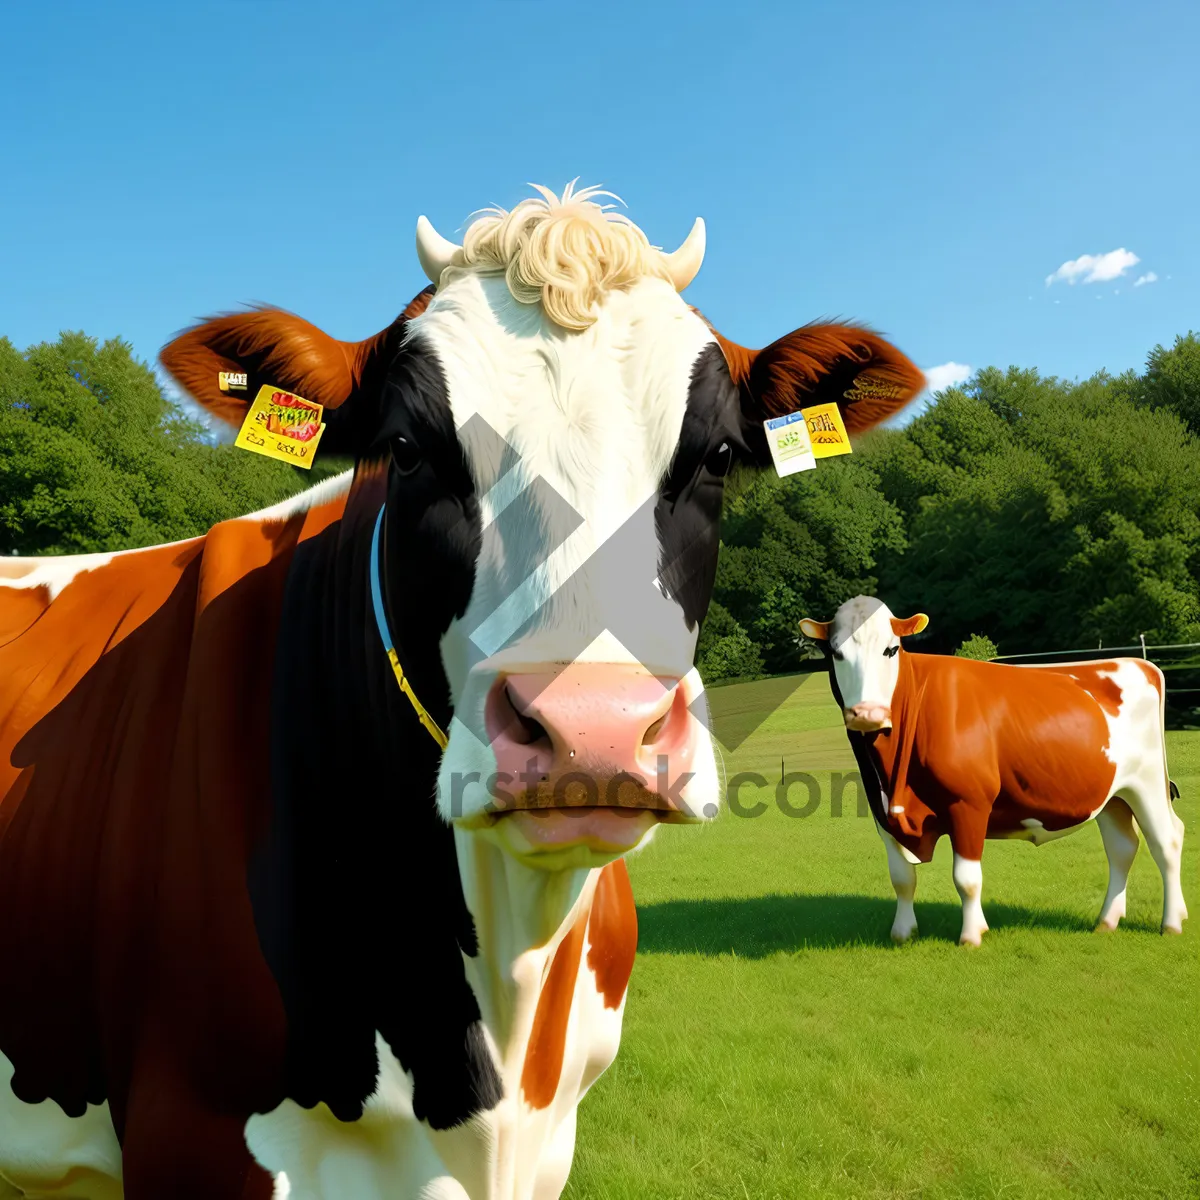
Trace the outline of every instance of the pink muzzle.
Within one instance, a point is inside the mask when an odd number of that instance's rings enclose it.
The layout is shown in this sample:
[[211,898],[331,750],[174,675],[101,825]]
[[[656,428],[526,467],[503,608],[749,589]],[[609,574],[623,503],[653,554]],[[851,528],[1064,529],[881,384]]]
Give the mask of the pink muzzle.
[[519,823],[524,838],[535,846],[554,846],[583,841],[597,848],[623,849],[636,844],[651,825],[661,821],[688,821],[712,814],[691,812],[684,795],[709,732],[688,708],[692,697],[679,680],[658,678],[635,664],[573,663],[554,671],[501,675],[494,681],[486,702],[485,725],[497,763],[498,779],[509,797],[497,799],[496,809]]
[[844,719],[846,727],[851,730],[861,732],[871,732],[891,727],[891,713],[890,706],[869,702],[864,702],[855,705],[851,708],[844,710]]

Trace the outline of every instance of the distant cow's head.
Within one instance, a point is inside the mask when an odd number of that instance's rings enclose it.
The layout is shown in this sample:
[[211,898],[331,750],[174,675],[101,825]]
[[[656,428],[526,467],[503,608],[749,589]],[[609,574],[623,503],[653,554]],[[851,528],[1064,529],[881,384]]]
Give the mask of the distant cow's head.
[[884,603],[876,598],[859,596],[843,604],[829,623],[803,618],[799,627],[806,636],[822,644],[831,656],[837,692],[841,700],[846,727],[859,733],[891,728],[893,696],[898,679],[900,638],[923,631],[929,619],[920,613],[905,619],[896,618]]
[[[825,324],[802,327],[757,353],[725,340],[679,296],[699,269],[705,244],[701,221],[673,255],[655,250],[636,226],[597,202],[600,193],[566,191],[486,214],[469,227],[461,248],[440,238],[423,218],[418,224],[417,253],[433,284],[387,329],[361,343],[340,343],[290,313],[263,309],[204,322],[166,347],[163,362],[192,395],[226,419],[240,424],[247,403],[218,391],[219,370],[246,372],[248,399],[262,383],[276,384],[327,406],[326,449],[354,454],[359,464],[347,514],[368,477],[378,481],[372,504],[386,496],[383,540],[388,613],[417,689],[445,695],[453,716],[437,786],[443,816],[496,840],[524,860],[549,867],[599,864],[635,846],[660,821],[705,819],[718,811],[718,781],[693,654],[714,583],[724,480],[734,463],[768,464],[762,421],[812,404],[836,400],[851,433],[871,427],[904,405],[924,386],[920,372],[889,343],[861,327]],[[436,646],[435,667],[422,657]]]

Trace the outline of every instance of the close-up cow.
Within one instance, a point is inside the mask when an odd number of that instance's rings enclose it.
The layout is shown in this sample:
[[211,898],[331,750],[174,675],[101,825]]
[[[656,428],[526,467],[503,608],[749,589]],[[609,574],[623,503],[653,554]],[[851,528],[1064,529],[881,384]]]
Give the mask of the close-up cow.
[[900,639],[923,632],[929,621],[924,614],[899,619],[877,598],[857,596],[840,606],[831,622],[803,619],[801,633],[817,642],[829,657],[831,682],[886,851],[898,905],[891,937],[903,943],[918,931],[913,903],[917,864],[930,862],[939,837],[948,835],[953,849],[953,880],[962,902],[961,944],[978,946],[988,927],[982,908],[982,855],[986,838],[1021,839],[1038,845],[1074,832],[1095,819],[1100,829],[1109,864],[1109,885],[1098,920],[1099,928],[1114,930],[1126,912],[1126,886],[1141,832],[1163,879],[1162,932],[1180,934],[1187,912],[1180,884],[1184,827],[1172,804],[1177,793],[1168,773],[1164,727],[1165,682],[1160,668],[1137,658],[1021,666],[905,651]]
[[[764,419],[835,401],[851,435],[885,421],[923,388],[922,373],[886,340],[855,324],[805,324],[758,352],[728,341],[679,296],[700,270],[706,235],[699,220],[679,250],[665,254],[592,191],[566,191],[479,216],[456,246],[419,221],[416,253],[431,285],[373,337],[344,343],[286,311],[264,307],[201,321],[162,350],[166,372],[214,417],[236,428],[263,384],[324,406],[323,453],[353,457],[355,468],[271,509],[222,523],[193,540],[120,553],[0,560],[0,1195],[140,1200],[545,1198],[560,1195],[573,1162],[577,1103],[616,1055],[638,928],[623,858],[663,825],[715,817],[721,786],[694,657],[716,570],[724,480],[734,465],[767,466]],[[245,375],[245,391],[221,390],[221,372]]]

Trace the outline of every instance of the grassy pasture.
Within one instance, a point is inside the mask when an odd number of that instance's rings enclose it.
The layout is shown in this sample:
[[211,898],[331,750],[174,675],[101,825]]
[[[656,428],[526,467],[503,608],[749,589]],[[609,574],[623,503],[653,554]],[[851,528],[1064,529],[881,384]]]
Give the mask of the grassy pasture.
[[[984,856],[984,906],[991,928],[979,951],[957,947],[960,912],[945,838],[933,862],[917,871],[918,940],[898,948],[888,939],[894,904],[883,848],[868,816],[858,817],[853,785],[845,791],[841,818],[831,816],[830,773],[855,768],[823,676],[740,684],[712,692],[715,721],[726,743],[754,729],[725,759],[728,772],[759,771],[770,785],[742,790],[742,807],[768,802],[762,816],[740,818],[726,811],[706,829],[667,829],[629,864],[639,907],[640,940],[619,1058],[580,1106],[576,1162],[567,1195],[575,1200],[768,1200],[798,1197],[1200,1197],[1200,933],[1200,732],[1170,733],[1168,751],[1185,824],[1184,892],[1194,915],[1181,938],[1160,937],[1161,879],[1144,845],[1131,872],[1129,915],[1113,936],[1091,932],[1108,880],[1099,831],[1092,827],[1046,846],[990,841]],[[809,818],[786,817],[774,804],[782,755],[788,771],[810,771],[821,783],[821,803]],[[799,807],[809,794],[797,785],[790,802]]]

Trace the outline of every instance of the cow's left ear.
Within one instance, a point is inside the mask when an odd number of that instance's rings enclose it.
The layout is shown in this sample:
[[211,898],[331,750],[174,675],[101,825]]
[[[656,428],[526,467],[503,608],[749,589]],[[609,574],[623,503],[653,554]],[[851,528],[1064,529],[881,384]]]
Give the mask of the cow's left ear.
[[731,342],[713,329],[741,395],[743,411],[750,422],[758,422],[824,403],[837,402],[848,433],[862,432],[897,414],[925,388],[924,375],[903,353],[883,338],[868,329],[846,324],[812,324],[801,327],[758,352]]
[[906,619],[891,617],[890,623],[894,634],[899,637],[909,636],[920,633],[927,627],[929,620],[926,614],[918,613]]
[[360,342],[338,341],[302,318],[278,309],[260,308],[206,320],[175,337],[161,352],[161,363],[179,385],[207,411],[236,428],[240,426],[261,385],[272,385],[322,405],[328,411],[328,430],[321,449],[337,453],[356,452],[354,426],[370,420],[370,414],[355,414],[357,396],[378,396],[386,372],[398,348],[407,322],[426,310],[434,290],[427,287],[387,328]]
[[800,621],[799,627],[802,633],[809,638],[815,641],[829,641],[831,623],[805,618]]

